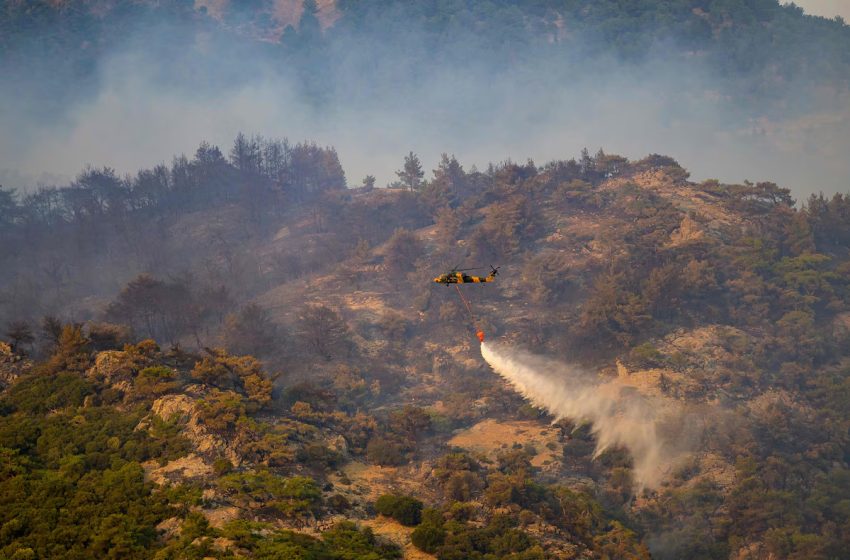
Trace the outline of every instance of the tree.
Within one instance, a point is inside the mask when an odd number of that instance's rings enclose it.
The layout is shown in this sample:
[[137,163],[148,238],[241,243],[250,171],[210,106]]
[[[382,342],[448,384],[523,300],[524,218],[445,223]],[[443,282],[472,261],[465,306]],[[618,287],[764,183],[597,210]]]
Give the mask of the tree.
[[383,515],[391,517],[403,525],[414,526],[420,523],[422,516],[423,503],[409,496],[390,494],[386,494],[379,497],[375,503],[375,508],[377,512]]
[[10,345],[13,352],[22,352],[21,345],[31,345],[35,339],[31,328],[27,322],[23,321],[14,321],[7,326],[6,335],[10,341]]
[[492,211],[488,213],[487,217],[476,229],[470,239],[470,244],[479,258],[502,258],[518,253],[524,241],[531,237],[535,230],[537,223],[537,217],[527,196],[514,195],[501,202],[494,204]]
[[309,350],[328,362],[335,356],[350,352],[351,347],[350,334],[347,324],[337,312],[321,304],[307,304],[298,316],[298,333],[302,341]]
[[244,133],[239,132],[234,140],[229,156],[231,165],[243,173],[252,171],[256,169],[253,161],[253,157],[251,145],[251,141],[246,137]]
[[118,177],[114,169],[106,167],[99,169],[88,167],[77,176],[71,190],[77,195],[73,198],[79,205],[77,209],[78,214],[87,218],[93,218],[106,215],[116,218],[122,216],[127,209],[127,202],[130,190],[128,185]]
[[195,408],[199,422],[211,430],[221,433],[231,432],[237,427],[238,423],[246,417],[246,409],[244,400],[238,393],[229,390],[223,391],[214,388],[207,396],[196,403]]
[[16,200],[16,193],[15,189],[4,189],[0,184],[0,231],[9,227],[15,223],[19,209]]
[[445,206],[436,211],[435,222],[437,233],[437,239],[441,249],[447,250],[455,246],[457,242],[460,230],[461,222],[456,211],[447,206]]
[[424,248],[422,243],[419,239],[416,234],[406,229],[400,228],[395,230],[387,245],[385,253],[385,263],[388,270],[398,273],[402,273],[413,269],[417,260],[421,257],[424,252]]
[[424,175],[419,157],[411,151],[404,159],[404,165],[402,169],[396,172],[403,187],[409,190],[414,191],[419,189]]
[[215,386],[221,389],[234,389],[239,391],[249,399],[249,406],[253,409],[264,406],[271,400],[272,383],[270,378],[263,369],[261,362],[252,356],[233,356],[220,349],[211,349],[205,357],[196,363],[190,373],[191,377],[204,383]]
[[398,466],[406,463],[407,461],[402,445],[389,439],[383,437],[375,436],[370,439],[367,444],[366,449],[367,458],[372,462],[384,466]]
[[90,364],[90,348],[89,341],[83,334],[82,326],[78,324],[71,324],[63,326],[55,352],[43,367],[45,372],[58,372],[63,370],[80,372],[85,370]]
[[393,310],[389,310],[382,315],[379,321],[378,325],[386,338],[393,341],[403,341],[406,337],[409,327],[409,322],[402,314]]
[[237,354],[248,354],[258,356],[266,356],[274,351],[278,340],[278,327],[271,319],[265,309],[256,304],[249,304],[243,308],[236,314],[228,315],[225,321],[225,329],[224,334],[225,344],[228,350]]
[[335,149],[331,147],[323,148],[314,143],[298,143],[291,151],[290,188],[294,199],[298,201],[310,200],[317,195],[327,191],[344,189],[346,185],[345,175]]
[[176,374],[172,369],[164,366],[155,366],[142,369],[136,377],[134,381],[134,387],[136,394],[143,398],[154,397],[154,398],[177,388],[179,384],[176,380]]
[[45,315],[42,319],[40,330],[40,336],[47,351],[51,352],[58,346],[63,327],[61,320],[54,316],[50,315]]
[[431,428],[431,418],[422,408],[410,405],[406,405],[403,409],[391,412],[390,420],[394,430],[412,440],[417,439]]
[[111,350],[118,350],[131,341],[131,335],[130,330],[127,326],[100,322],[92,322],[87,325],[88,336],[91,346],[94,351]]
[[423,523],[415,528],[411,535],[411,541],[414,546],[423,551],[430,554],[434,554],[441,545],[445,542],[446,532],[441,525],[437,525],[429,523]]
[[219,481],[219,487],[239,502],[246,505],[256,501],[275,509],[286,517],[296,519],[316,512],[322,501],[321,490],[312,478],[301,476],[296,476],[289,478],[282,478],[267,470],[263,470],[234,473],[223,476]]
[[596,280],[584,305],[577,326],[579,335],[598,348],[606,343],[616,341],[621,344],[629,344],[639,328],[651,320],[643,300],[624,286],[624,277],[613,274],[604,274]]
[[429,182],[424,190],[424,197],[431,208],[452,207],[456,206],[459,198],[466,185],[466,175],[463,168],[453,154],[450,158],[446,153],[443,153],[437,168],[433,170],[434,179]]
[[168,340],[174,342],[181,336],[197,325],[197,312],[192,295],[187,285],[181,281],[165,282],[143,273],[127,284],[112,303],[107,308],[106,315],[110,320],[129,325],[137,332],[148,338]]
[[199,184],[203,189],[205,194],[214,198],[227,198],[228,190],[232,182],[232,168],[227,162],[220,149],[203,141],[197,149],[191,165],[197,176]]

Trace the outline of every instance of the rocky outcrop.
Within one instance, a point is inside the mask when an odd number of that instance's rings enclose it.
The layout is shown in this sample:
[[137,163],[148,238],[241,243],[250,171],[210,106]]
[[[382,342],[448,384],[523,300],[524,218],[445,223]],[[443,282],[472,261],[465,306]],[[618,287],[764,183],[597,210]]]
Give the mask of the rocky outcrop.
[[243,461],[241,454],[237,451],[235,443],[230,441],[208,430],[200,421],[196,410],[196,406],[199,399],[191,397],[185,394],[165,395],[153,402],[152,412],[164,421],[171,422],[177,422],[183,425],[182,434],[190,441],[197,452],[211,456],[223,456],[235,466],[240,465]]
[[112,385],[121,381],[130,381],[141,364],[135,360],[125,352],[113,350],[106,350],[98,353],[95,359],[95,363],[86,373],[88,377],[101,381],[107,384]]
[[175,395],[166,395],[154,401],[152,405],[152,412],[164,420],[170,422],[188,423],[194,411],[195,400],[184,394],[177,394]]
[[164,541],[180,535],[181,529],[181,520],[177,517],[171,517],[164,520],[155,527],[163,539]]
[[161,467],[157,467],[155,463],[144,464],[146,477],[153,482],[160,485],[173,482],[180,482],[193,479],[203,479],[213,474],[213,470],[211,466],[205,462],[203,458],[196,454],[192,453],[187,456],[172,461]]
[[686,215],[682,220],[678,229],[674,230],[670,235],[670,242],[668,247],[677,247],[692,242],[702,240],[705,234],[703,230],[699,226],[690,216]]
[[141,370],[153,364],[149,357],[139,352],[129,351],[106,350],[100,352],[96,355],[94,364],[87,370],[86,375],[91,379],[105,384],[121,392],[125,399],[133,399],[134,379]]
[[223,528],[226,524],[239,518],[241,512],[240,508],[233,506],[226,506],[228,507],[223,507],[207,509],[202,510],[204,514],[213,528],[219,529]]

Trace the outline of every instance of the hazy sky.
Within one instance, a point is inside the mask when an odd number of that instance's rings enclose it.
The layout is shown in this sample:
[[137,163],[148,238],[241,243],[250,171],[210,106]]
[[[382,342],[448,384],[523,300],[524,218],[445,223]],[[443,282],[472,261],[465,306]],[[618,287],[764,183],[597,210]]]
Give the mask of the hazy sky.
[[822,16],[831,18],[837,15],[843,17],[846,21],[850,22],[850,0],[793,0],[795,4],[804,9],[805,12],[814,15]]
[[[674,157],[698,179],[716,178],[725,182],[774,181],[803,198],[811,192],[847,192],[850,187],[850,103],[826,90],[822,98],[810,99],[804,84],[791,83],[781,92],[789,106],[806,108],[768,116],[740,107],[716,86],[716,77],[704,63],[658,56],[637,64],[602,58],[588,66],[558,50],[556,61],[545,56],[525,57],[523,64],[506,73],[498,55],[470,59],[459,57],[428,67],[428,71],[409,72],[413,61],[427,60],[415,38],[403,49],[386,49],[366,36],[353,36],[326,71],[340,87],[317,105],[297,72],[282,72],[280,62],[258,43],[233,42],[228,37],[187,28],[186,33],[196,33],[194,44],[174,66],[164,63],[161,52],[148,46],[175,40],[166,32],[155,40],[144,32],[98,60],[97,88],[80,98],[57,118],[34,120],[28,112],[0,111],[0,185],[22,189],[69,182],[86,164],[114,167],[120,173],[134,174],[140,168],[171,162],[172,155],[185,153],[190,157],[203,139],[228,151],[237,132],[301,140],[308,139],[337,147],[350,186],[359,184],[367,174],[376,176],[380,186],[392,181],[407,152],[418,153],[426,170],[435,168],[442,152],[456,155],[466,168],[507,160],[544,162],[576,157],[584,147],[637,159],[654,152]],[[832,14],[850,11],[850,0],[799,0],[806,11],[833,6]],[[190,67],[199,80],[170,76],[168,69]],[[0,109],[9,102],[0,98]]]

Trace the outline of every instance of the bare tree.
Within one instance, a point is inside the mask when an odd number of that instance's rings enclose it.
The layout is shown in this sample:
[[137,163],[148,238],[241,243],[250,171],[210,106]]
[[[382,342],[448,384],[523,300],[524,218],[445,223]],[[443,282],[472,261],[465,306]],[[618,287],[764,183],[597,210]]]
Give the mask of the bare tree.
[[248,354],[261,357],[266,356],[273,352],[278,342],[278,325],[273,322],[265,309],[256,304],[249,304],[236,313],[228,315],[225,321],[225,344],[228,350],[237,354]]
[[308,304],[301,312],[298,317],[298,333],[303,343],[310,351],[328,361],[335,356],[350,352],[351,344],[349,328],[341,316],[333,310],[321,304]]
[[12,351],[17,353],[22,351],[21,345],[30,345],[34,342],[35,338],[29,324],[24,321],[14,321],[9,324],[6,330],[6,336],[9,340]]

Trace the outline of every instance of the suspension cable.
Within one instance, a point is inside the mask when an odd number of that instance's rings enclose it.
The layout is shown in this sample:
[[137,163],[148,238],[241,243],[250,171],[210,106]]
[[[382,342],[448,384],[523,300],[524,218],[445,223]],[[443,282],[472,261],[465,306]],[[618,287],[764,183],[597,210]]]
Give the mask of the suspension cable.
[[476,332],[476,336],[481,343],[484,343],[484,333],[478,326],[471,306],[468,300],[464,296],[461,289],[459,287],[457,283],[454,286],[460,298],[464,304],[469,314],[473,328]]

